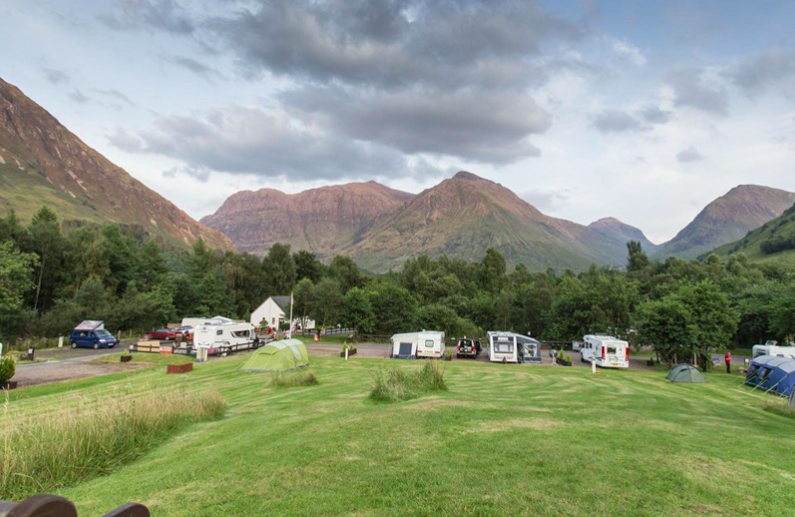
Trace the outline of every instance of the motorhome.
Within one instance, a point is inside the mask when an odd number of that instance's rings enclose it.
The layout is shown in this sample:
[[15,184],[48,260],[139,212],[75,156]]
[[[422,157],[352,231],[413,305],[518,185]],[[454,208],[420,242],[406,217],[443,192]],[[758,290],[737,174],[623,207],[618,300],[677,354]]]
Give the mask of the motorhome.
[[424,330],[420,332],[396,334],[391,337],[392,349],[391,357],[396,358],[441,358],[445,350],[445,336],[443,332]]
[[530,337],[511,332],[503,331],[488,331],[489,347],[489,358],[491,362],[514,363],[521,363],[526,362],[541,363],[541,343]]
[[246,323],[233,322],[217,322],[213,324],[202,324],[194,327],[193,346],[197,348],[207,348],[209,355],[224,355],[228,353],[259,347],[259,341],[253,324]]
[[754,359],[760,356],[767,355],[781,357],[789,357],[795,359],[795,346],[778,346],[778,341],[769,340],[763,345],[759,344],[752,347],[752,354]]
[[583,337],[583,342],[580,352],[582,362],[593,362],[598,366],[604,368],[614,368],[625,369],[629,368],[629,343],[611,336],[601,335],[587,335]]

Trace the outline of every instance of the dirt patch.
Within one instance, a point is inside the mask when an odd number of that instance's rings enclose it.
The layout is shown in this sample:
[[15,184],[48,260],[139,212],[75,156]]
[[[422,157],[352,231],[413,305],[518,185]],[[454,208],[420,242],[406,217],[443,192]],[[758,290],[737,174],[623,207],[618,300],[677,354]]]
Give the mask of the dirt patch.
[[143,363],[130,363],[126,364],[116,363],[84,363],[62,363],[50,364],[44,363],[35,367],[18,369],[14,379],[20,387],[64,381],[109,374],[124,371],[134,370],[147,367],[152,365]]

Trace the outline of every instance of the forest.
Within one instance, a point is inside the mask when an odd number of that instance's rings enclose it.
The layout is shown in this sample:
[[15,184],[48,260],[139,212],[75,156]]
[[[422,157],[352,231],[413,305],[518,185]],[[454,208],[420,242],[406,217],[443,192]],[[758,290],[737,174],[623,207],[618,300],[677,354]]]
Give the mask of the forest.
[[0,342],[64,335],[83,319],[104,320],[108,330],[142,332],[188,316],[222,315],[244,319],[269,296],[294,294],[294,314],[315,320],[318,326],[348,326],[363,334],[384,335],[421,328],[442,330],[449,336],[483,336],[486,330],[511,330],[552,342],[577,340],[587,333],[605,332],[626,338],[636,345],[652,345],[662,357],[703,354],[728,348],[746,348],[770,338],[789,343],[795,333],[795,274],[786,268],[751,263],[743,254],[734,255],[723,261],[713,254],[698,262],[670,258],[661,263],[650,260],[638,242],[628,242],[626,268],[618,269],[593,266],[585,272],[559,271],[531,272],[521,264],[509,271],[506,259],[496,249],[488,249],[480,262],[422,256],[406,260],[401,270],[375,276],[361,270],[349,257],[337,256],[326,264],[308,251],[292,252],[288,245],[275,244],[264,257],[210,249],[199,239],[189,251],[170,248],[150,240],[136,227],[63,223],[45,206],[25,225],[10,211],[0,221]]

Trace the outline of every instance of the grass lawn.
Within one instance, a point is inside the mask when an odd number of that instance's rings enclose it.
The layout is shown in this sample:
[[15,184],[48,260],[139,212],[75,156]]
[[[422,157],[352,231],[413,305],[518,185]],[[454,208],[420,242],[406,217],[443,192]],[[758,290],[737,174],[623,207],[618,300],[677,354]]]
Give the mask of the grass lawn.
[[228,404],[226,416],[218,421],[195,424],[116,472],[63,490],[61,494],[76,502],[80,515],[99,515],[129,500],[147,504],[155,517],[236,516],[557,516],[677,516],[732,515],[777,516],[794,515],[795,501],[795,420],[762,410],[769,397],[740,386],[741,378],[710,372],[708,384],[676,385],[664,381],[664,373],[637,371],[603,371],[594,377],[588,369],[464,362],[444,363],[448,391],[390,405],[367,400],[374,372],[383,367],[419,368],[419,363],[373,359],[312,358],[312,370],[321,385],[295,388],[270,388],[267,375],[237,371],[246,355],[197,365],[191,374],[166,376],[159,368],[12,391],[9,404],[22,411],[41,412],[118,390],[128,396],[156,387],[183,390],[217,386]]
[[[164,354],[137,352],[130,355],[134,358],[130,361],[134,363],[169,364],[179,364],[192,362],[196,362],[195,356],[183,354]],[[116,363],[120,362],[120,354],[111,354],[98,357],[90,362],[94,363]]]

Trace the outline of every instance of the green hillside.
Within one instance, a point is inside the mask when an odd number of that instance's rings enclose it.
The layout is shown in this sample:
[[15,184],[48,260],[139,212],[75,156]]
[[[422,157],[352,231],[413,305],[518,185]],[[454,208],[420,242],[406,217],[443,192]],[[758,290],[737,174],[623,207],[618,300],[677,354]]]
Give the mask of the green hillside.
[[781,216],[748,233],[744,238],[736,242],[719,247],[714,252],[720,256],[729,256],[734,254],[743,253],[753,261],[758,262],[783,264],[795,267],[795,205]]

